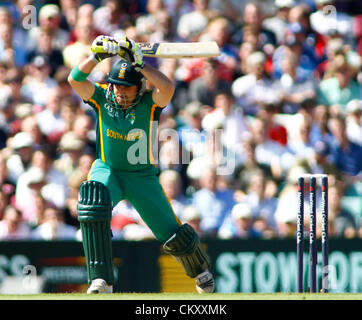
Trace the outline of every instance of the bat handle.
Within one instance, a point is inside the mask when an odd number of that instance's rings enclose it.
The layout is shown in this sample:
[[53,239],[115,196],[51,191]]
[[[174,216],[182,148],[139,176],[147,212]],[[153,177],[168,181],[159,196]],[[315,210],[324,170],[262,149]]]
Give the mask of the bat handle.
[[127,53],[131,61],[131,63],[134,63],[135,59],[134,61],[134,56],[131,50],[131,49],[122,46],[120,52],[117,54],[121,57],[123,57],[124,51]]

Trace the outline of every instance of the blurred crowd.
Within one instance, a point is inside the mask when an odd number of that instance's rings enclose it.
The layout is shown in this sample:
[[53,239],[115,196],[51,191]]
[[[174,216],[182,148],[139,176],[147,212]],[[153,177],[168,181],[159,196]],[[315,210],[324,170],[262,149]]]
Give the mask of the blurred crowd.
[[[96,155],[95,114],[72,90],[67,81],[70,70],[89,54],[92,41],[100,34],[115,36],[124,34],[137,42],[168,42],[217,41],[222,55],[211,59],[160,59],[144,58],[146,62],[161,70],[174,82],[176,90],[172,101],[162,112],[159,130],[159,157],[160,181],[175,213],[182,222],[191,224],[201,236],[224,239],[239,238],[282,238],[295,237],[297,210],[297,178],[305,173],[323,173],[329,175],[329,237],[362,238],[362,18],[359,1],[309,0],[130,0],[15,0],[0,2],[0,240],[44,240],[80,239],[76,208],[78,188],[87,175]],[[130,203],[124,199],[114,207],[111,227],[115,239],[138,240],[155,238]],[[113,61],[108,59],[99,64],[89,77],[91,81],[104,83]],[[306,182],[305,223],[308,231],[308,186]],[[317,193],[317,213],[321,196]],[[321,231],[318,214],[318,236]]]

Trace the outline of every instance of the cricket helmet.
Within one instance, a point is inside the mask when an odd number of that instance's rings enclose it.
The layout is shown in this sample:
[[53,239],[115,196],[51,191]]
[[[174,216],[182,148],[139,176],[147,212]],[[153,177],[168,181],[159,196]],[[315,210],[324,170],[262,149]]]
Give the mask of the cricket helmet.
[[143,75],[139,72],[135,70],[130,61],[123,59],[121,59],[112,66],[107,79],[108,84],[107,93],[107,99],[109,104],[113,107],[117,109],[125,109],[125,107],[118,104],[115,100],[113,89],[113,85],[120,85],[129,87],[136,85],[138,86],[138,92],[136,98],[131,105],[126,108],[131,107],[139,102],[146,89],[146,80]]

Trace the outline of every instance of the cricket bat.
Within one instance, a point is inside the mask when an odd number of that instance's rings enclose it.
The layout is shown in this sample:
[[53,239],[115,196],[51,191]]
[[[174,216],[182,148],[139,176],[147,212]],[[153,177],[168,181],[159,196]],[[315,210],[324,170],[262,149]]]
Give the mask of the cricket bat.
[[202,57],[207,58],[214,57],[220,55],[220,51],[218,46],[215,41],[211,41],[207,42],[178,42],[172,43],[168,42],[162,43],[137,43],[141,48],[142,52],[145,57],[162,58],[200,58]]

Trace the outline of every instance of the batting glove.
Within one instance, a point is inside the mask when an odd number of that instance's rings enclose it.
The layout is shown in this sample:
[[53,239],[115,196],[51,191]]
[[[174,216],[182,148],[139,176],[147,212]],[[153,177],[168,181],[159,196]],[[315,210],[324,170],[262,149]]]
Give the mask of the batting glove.
[[[125,36],[120,36],[122,37],[117,38],[117,42],[118,42],[121,48],[120,53],[121,56],[125,56],[125,51],[126,51],[132,55],[132,61],[131,61],[134,68],[138,72],[144,68],[143,55],[142,51],[138,44],[133,40],[129,39]],[[126,49],[127,50],[122,50],[122,48]]]
[[100,62],[105,59],[111,57],[112,57],[118,54],[120,50],[120,46],[116,39],[112,37],[101,35],[96,38],[93,42],[91,46],[91,50],[92,52],[91,56],[96,63]]
[[133,51],[134,60],[133,65],[136,71],[138,71],[138,72],[144,68],[145,64],[143,60],[143,54],[141,49],[139,45],[137,44],[132,40],[134,44],[132,51]]

